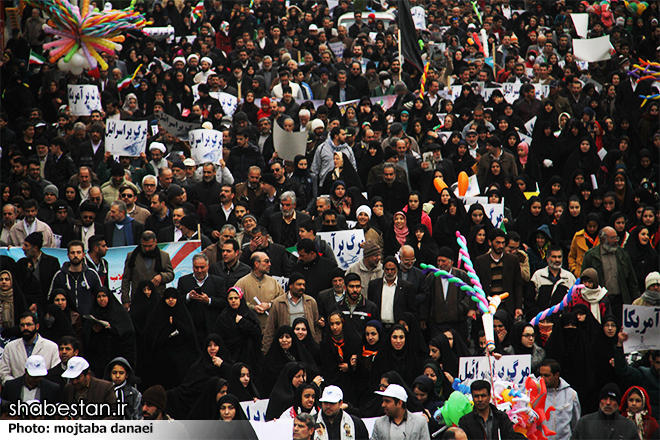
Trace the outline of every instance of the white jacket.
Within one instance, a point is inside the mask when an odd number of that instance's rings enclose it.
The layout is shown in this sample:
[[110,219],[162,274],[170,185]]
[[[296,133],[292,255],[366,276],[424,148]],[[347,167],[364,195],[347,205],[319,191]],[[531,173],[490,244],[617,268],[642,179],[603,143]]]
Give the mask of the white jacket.
[[[12,380],[25,374],[25,366],[28,358],[23,339],[19,338],[7,344],[0,358],[0,382],[4,385],[7,380]],[[32,355],[40,355],[44,357],[46,364],[48,370],[60,363],[58,344],[39,335],[32,353]]]
[[556,436],[548,436],[548,440],[567,440],[571,438],[572,431],[577,426],[581,413],[580,403],[577,394],[563,378],[560,378],[560,382],[558,387],[554,389],[548,389],[545,407],[545,411],[551,406],[555,407],[555,411],[551,412],[548,420],[545,425],[550,429],[556,432]]

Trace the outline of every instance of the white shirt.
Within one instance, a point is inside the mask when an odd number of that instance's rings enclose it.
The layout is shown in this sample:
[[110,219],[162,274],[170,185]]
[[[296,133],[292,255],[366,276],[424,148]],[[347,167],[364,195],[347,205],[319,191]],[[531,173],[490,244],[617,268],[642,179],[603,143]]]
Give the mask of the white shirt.
[[182,231],[179,228],[175,227],[174,232],[174,242],[176,242],[180,240],[183,235]]
[[383,286],[381,300],[381,322],[389,324],[394,324],[394,300],[397,284],[398,276],[392,285],[388,285],[386,279],[383,279]]
[[27,402],[27,401],[36,399],[39,388],[38,386],[31,390],[25,385],[23,385],[21,389],[21,399],[23,402]]
[[228,219],[234,209],[234,206],[232,202],[229,209],[225,209],[224,205],[222,203],[221,206],[223,211],[225,215],[225,219]]

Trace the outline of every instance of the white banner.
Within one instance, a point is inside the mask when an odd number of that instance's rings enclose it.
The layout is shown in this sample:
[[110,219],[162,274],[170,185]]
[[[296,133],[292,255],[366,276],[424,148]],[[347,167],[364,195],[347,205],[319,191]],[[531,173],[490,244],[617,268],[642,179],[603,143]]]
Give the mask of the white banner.
[[426,13],[424,8],[420,6],[416,6],[409,9],[416,29],[421,30],[426,30]]
[[200,129],[194,130],[189,133],[189,141],[191,148],[191,156],[195,162],[198,165],[210,162],[214,164],[218,164],[223,152],[223,133],[217,130]]
[[68,100],[71,114],[75,116],[90,116],[93,110],[98,110],[102,111],[101,101],[99,91],[97,85],[68,85]]
[[522,385],[525,379],[532,374],[531,369],[531,355],[506,355],[497,360],[492,356],[489,358],[485,356],[477,357],[461,357],[459,363],[459,378],[464,384],[469,386],[474,380],[483,380],[490,381],[492,371],[492,380],[509,380],[517,384]]
[[624,353],[631,353],[636,351],[655,350],[660,349],[659,327],[660,315],[660,307],[642,306],[624,305],[623,310],[623,331],[628,335],[628,339],[624,343]]
[[106,125],[105,146],[105,151],[111,153],[116,157],[123,156],[136,157],[145,151],[148,132],[148,121],[134,121],[108,120]]
[[572,20],[578,36],[582,38],[587,38],[588,33],[589,15],[588,13],[571,13],[570,15]]
[[141,30],[155,40],[160,41],[167,39],[175,34],[175,30],[171,25],[166,27],[146,27]]
[[362,256],[362,249],[359,245],[365,240],[364,232],[362,229],[342,231],[330,232],[318,232],[317,235],[331,245],[339,267],[345,270],[352,264],[358,261]]
[[345,45],[341,42],[336,42],[334,43],[329,43],[328,46],[329,48],[337,58],[342,58],[343,56],[343,52],[345,49]]
[[273,130],[273,142],[274,148],[278,155],[281,159],[293,162],[296,156],[305,154],[308,135],[308,132],[288,132],[282,129],[278,123],[275,123]]
[[225,92],[209,92],[209,95],[219,101],[224,111],[225,115],[233,116],[233,115],[237,108],[238,104],[238,99],[237,97]]
[[173,117],[163,112],[156,113],[159,124],[170,134],[182,140],[186,141],[189,139],[188,134],[191,130],[201,129],[201,123],[186,122],[180,121]]
[[[476,174],[469,177],[468,184],[468,188],[466,192],[465,196],[477,196],[480,194],[480,190]],[[457,182],[451,185],[450,189],[456,196],[460,198],[458,190],[458,184]]]

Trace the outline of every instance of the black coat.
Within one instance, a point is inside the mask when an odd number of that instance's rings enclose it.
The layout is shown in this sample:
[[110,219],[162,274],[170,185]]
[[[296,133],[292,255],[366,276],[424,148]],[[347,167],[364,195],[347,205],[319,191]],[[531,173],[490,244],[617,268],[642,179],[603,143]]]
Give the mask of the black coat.
[[221,184],[214,178],[211,182],[207,182],[203,181],[197,183],[194,188],[195,199],[199,201],[204,203],[205,206],[208,206],[221,203],[219,196],[221,189]]
[[[209,274],[203,285],[199,287],[193,273],[182,277],[179,280],[177,289],[179,294],[179,300],[184,301],[192,318],[198,336],[198,340],[201,341],[210,333],[218,317],[222,311],[227,305],[227,295],[224,280],[217,276]],[[186,297],[192,289],[199,293],[204,293],[210,297],[210,303],[208,305],[196,300],[187,301]]]
[[[346,84],[346,101],[349,101],[353,100],[360,99],[360,92],[354,87],[352,85]],[[327,96],[332,96],[336,104],[340,102],[340,87],[338,83],[330,87],[328,90]]]
[[29,262],[31,266],[31,261],[27,258],[22,258],[16,263],[14,275],[14,281],[20,285],[28,307],[36,303],[41,314],[46,307],[51,284],[55,274],[59,271],[61,266],[58,259],[43,253],[39,265],[39,278],[34,275],[33,270],[28,267]]
[[[22,388],[25,383],[25,375],[7,381],[2,388],[1,399],[2,397],[3,412],[6,410],[5,405],[10,403],[14,403],[21,400],[21,392]],[[62,395],[60,385],[43,378],[39,384],[40,391],[39,402],[57,403],[62,401]]]
[[[270,216],[268,231],[270,236],[275,243],[281,244],[283,238],[281,232],[282,234],[282,227],[284,222],[283,213],[279,211]],[[299,211],[296,211],[295,228],[296,238],[297,236],[299,227],[302,222],[307,220],[311,220],[311,217],[308,215]]]
[[[115,221],[108,221],[103,224],[104,234],[108,247],[112,247],[113,240],[115,228]],[[134,245],[137,245],[144,230],[144,225],[138,221],[134,219],[131,223],[133,233],[133,237]]]
[[[394,320],[396,324],[405,312],[411,312],[416,314],[415,309],[415,298],[416,296],[414,288],[412,284],[397,277],[397,285],[394,298]],[[377,307],[379,311],[382,311],[382,292],[384,280],[382,277],[369,282],[367,296]]]
[[464,430],[468,439],[496,439],[505,440],[517,438],[512,423],[509,418],[504,412],[497,410],[493,404],[490,404],[490,409],[493,415],[493,425],[491,433],[486,433],[483,428],[482,419],[478,412],[474,410],[462,417],[459,422],[459,427]]
[[[259,252],[264,252],[269,256],[271,263],[270,276],[281,276],[288,277],[292,270],[292,255],[282,246],[275,243],[270,243],[266,248],[256,250]],[[241,261],[249,266],[252,253],[249,248],[249,246],[245,246],[242,250]]]
[[[523,286],[519,261],[517,257],[511,254],[505,253],[502,255],[503,267],[502,279],[503,285],[503,292],[508,292],[509,296],[502,301],[502,306],[511,316],[515,316],[515,309],[522,309],[523,301]],[[491,261],[493,261],[489,252],[477,258],[474,265],[477,274],[482,282],[484,291],[487,297],[491,295],[491,286],[489,281],[491,278]]]
[[202,219],[201,227],[203,232],[207,237],[212,238],[213,243],[219,241],[211,236],[214,230],[220,231],[225,224],[230,224],[236,228],[238,227],[238,221],[233,210],[227,218],[221,204],[208,205],[206,216]]
[[331,287],[332,285],[332,271],[337,265],[335,258],[318,257],[317,259],[310,263],[304,263],[299,261],[292,266],[291,272],[297,272],[303,275],[306,281],[306,286],[305,293],[316,299],[321,291]]

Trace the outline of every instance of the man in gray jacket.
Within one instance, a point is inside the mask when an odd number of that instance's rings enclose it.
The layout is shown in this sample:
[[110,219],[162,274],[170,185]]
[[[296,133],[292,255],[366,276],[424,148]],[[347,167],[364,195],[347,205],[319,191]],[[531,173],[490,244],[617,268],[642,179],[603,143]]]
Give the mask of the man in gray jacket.
[[376,420],[373,429],[371,440],[430,440],[430,436],[426,420],[423,416],[412,413],[406,409],[408,396],[405,390],[401,385],[391,384],[383,391],[374,392],[383,396],[383,401],[382,405],[385,415]]
[[546,426],[555,432],[556,436],[549,436],[548,440],[568,440],[571,436],[571,432],[577,427],[581,412],[581,407],[577,393],[565,380],[560,377],[561,369],[560,365],[556,360],[545,358],[542,363],[539,370],[539,374],[545,382],[547,389],[547,396],[545,406],[545,410],[552,406],[556,410],[550,413]]

